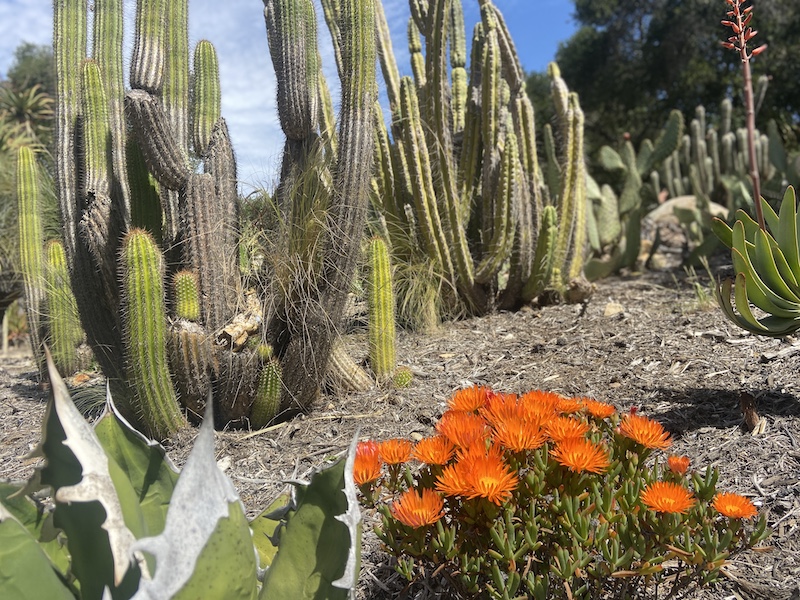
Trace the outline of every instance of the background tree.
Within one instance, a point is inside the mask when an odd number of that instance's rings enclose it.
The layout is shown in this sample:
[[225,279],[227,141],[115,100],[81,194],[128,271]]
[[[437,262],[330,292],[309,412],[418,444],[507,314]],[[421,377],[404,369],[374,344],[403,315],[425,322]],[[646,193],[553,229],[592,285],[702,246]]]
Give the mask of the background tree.
[[[735,108],[742,108],[740,69],[737,57],[721,48],[718,42],[728,36],[720,21],[725,17],[726,5],[722,0],[695,0],[691,2],[675,2],[667,0],[574,0],[578,31],[559,47],[556,59],[569,86],[579,93],[586,115],[587,146],[594,150],[605,144],[617,145],[623,133],[629,132],[635,144],[645,137],[654,137],[672,109],[679,109],[688,117],[698,104],[703,104],[711,118],[717,113],[720,102],[726,96],[733,96]],[[770,76],[770,84],[759,114],[759,122],[773,117],[782,125],[790,143],[800,120],[800,38],[795,33],[800,27],[800,4],[794,0],[760,0],[753,24],[770,48],[753,63],[754,78],[764,74]],[[529,93],[536,94],[536,79],[541,74],[532,74],[529,81]]]

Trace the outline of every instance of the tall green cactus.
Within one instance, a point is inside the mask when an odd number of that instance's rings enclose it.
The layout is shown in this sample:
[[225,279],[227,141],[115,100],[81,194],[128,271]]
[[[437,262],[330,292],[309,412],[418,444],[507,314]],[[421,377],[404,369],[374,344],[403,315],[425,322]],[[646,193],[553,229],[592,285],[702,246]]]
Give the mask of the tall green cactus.
[[22,146],[18,149],[17,172],[17,185],[20,264],[23,276],[27,306],[27,319],[33,352],[41,376],[45,377],[44,356],[42,344],[43,338],[42,311],[45,292],[45,272],[43,230],[39,219],[41,214],[38,169],[34,152],[30,147]]
[[[265,1],[269,44],[279,83],[278,113],[287,138],[281,183],[276,196],[299,242],[279,248],[282,264],[300,268],[270,271],[268,278],[251,278],[245,283],[259,287],[247,290],[239,270],[237,177],[235,159],[228,129],[220,110],[219,66],[213,46],[205,39],[196,45],[190,72],[187,0],[138,0],[128,91],[122,85],[122,3],[118,0],[97,0],[90,25],[86,4],[78,0],[54,0],[54,50],[58,75],[56,166],[66,259],[79,311],[90,344],[124,414],[153,436],[166,436],[184,423],[177,401],[195,419],[212,393],[220,422],[246,423],[258,392],[258,377],[263,361],[256,355],[259,342],[272,344],[285,376],[281,403],[273,409],[310,405],[324,378],[339,316],[343,314],[366,214],[372,149],[372,118],[377,95],[374,73],[375,51],[373,2],[338,2],[331,29],[348,32],[337,45],[342,83],[342,101],[338,135],[332,131],[332,104],[321,72],[313,5],[310,0]],[[177,293],[165,295],[163,283],[182,271],[192,272],[192,281],[179,277]],[[93,56],[87,56],[87,30],[93,30]]]
[[385,241],[378,236],[369,241],[368,251],[369,269],[367,294],[369,319],[368,323],[369,351],[370,367],[380,382],[393,376],[396,366],[396,352],[394,294],[389,253]]
[[46,275],[47,307],[46,312],[48,335],[48,342],[54,362],[60,373],[68,375],[85,366],[85,352],[79,350],[85,339],[85,335],[81,327],[75,298],[69,283],[69,273],[63,244],[57,240],[50,240],[46,246]]
[[[583,160],[583,121],[577,97],[569,93],[555,66],[551,68],[560,144],[553,144],[548,169],[555,177],[544,179],[539,161],[532,105],[525,94],[523,72],[503,17],[491,1],[480,1],[481,20],[473,33],[469,74],[466,69],[467,49],[461,0],[410,1],[409,50],[414,77],[399,78],[382,10],[377,15],[379,54],[392,112],[390,130],[378,121],[373,203],[384,218],[394,258],[410,272],[428,259],[436,266],[439,280],[458,292],[449,296],[450,309],[480,314],[496,306],[513,307],[551,288],[563,292],[569,279],[581,276],[586,238],[586,175]],[[546,281],[533,263],[540,237],[544,247],[555,251]],[[551,205],[557,222],[555,244],[539,230],[544,206]],[[507,264],[509,277],[498,277]],[[400,297],[399,306],[408,304]]]

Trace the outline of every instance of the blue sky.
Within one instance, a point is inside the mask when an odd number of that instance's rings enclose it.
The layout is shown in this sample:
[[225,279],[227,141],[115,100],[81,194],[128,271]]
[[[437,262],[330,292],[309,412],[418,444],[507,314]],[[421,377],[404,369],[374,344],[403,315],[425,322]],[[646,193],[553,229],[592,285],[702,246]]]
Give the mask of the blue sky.
[[[275,109],[275,82],[267,47],[262,0],[190,0],[190,38],[192,43],[206,38],[214,43],[219,56],[223,95],[223,114],[228,122],[237,154],[240,181],[270,185],[275,179],[283,143]],[[571,16],[573,6],[571,0],[494,0],[506,19],[524,68],[529,71],[543,70],[553,58],[560,42],[568,38],[576,28]],[[52,2],[48,0],[0,0],[0,73],[4,75],[12,61],[14,49],[23,41],[49,45],[52,34]],[[406,32],[408,0],[382,0],[392,34],[396,55],[402,71],[407,72]],[[328,80],[334,94],[339,90],[329,43],[323,39],[321,50]],[[478,0],[462,0],[468,32],[479,18]],[[124,0],[126,11],[126,27],[130,30],[135,0]],[[249,186],[245,184],[241,189],[246,195]],[[327,35],[323,24],[321,31]]]

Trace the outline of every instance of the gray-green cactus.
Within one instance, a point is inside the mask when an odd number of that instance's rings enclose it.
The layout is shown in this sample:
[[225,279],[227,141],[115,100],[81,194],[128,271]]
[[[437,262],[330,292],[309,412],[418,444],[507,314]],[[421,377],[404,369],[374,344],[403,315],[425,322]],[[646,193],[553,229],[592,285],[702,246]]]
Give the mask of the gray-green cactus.
[[[586,237],[586,176],[583,161],[583,117],[576,95],[570,94],[555,65],[550,69],[557,111],[558,145],[553,143],[546,170],[554,177],[543,177],[539,161],[532,105],[525,94],[523,72],[502,15],[492,3],[481,1],[481,19],[472,36],[470,71],[466,71],[467,53],[461,0],[432,0],[428,2],[410,1],[409,48],[413,77],[399,77],[383,13],[379,10],[377,26],[380,62],[392,112],[390,129],[378,120],[373,204],[385,222],[385,229],[399,273],[412,272],[430,260],[443,287],[456,290],[458,295],[446,294],[443,309],[481,314],[495,306],[515,307],[525,300],[521,291],[527,287],[529,298],[549,289],[562,291],[570,279],[581,275]],[[554,206],[557,223],[556,244],[543,243],[555,253],[546,281],[533,268],[544,206]],[[398,297],[401,320],[411,321],[402,307],[419,305]],[[499,273],[507,266],[509,275],[501,289]]]
[[617,186],[616,191],[609,182],[599,186],[592,180],[589,185],[592,214],[589,236],[594,257],[587,261],[585,272],[589,279],[601,278],[623,267],[632,268],[638,259],[641,245],[641,221],[647,210],[656,206],[659,189],[653,185],[659,185],[660,178],[652,176],[663,163],[667,172],[666,179],[670,179],[671,157],[677,153],[683,139],[684,121],[682,114],[676,110],[671,113],[654,145],[650,140],[644,139],[637,154],[630,140],[625,142],[619,153],[608,146],[603,146],[598,153],[597,163],[609,181]]
[[[311,0],[267,0],[265,12],[270,48],[279,83],[279,116],[287,138],[283,174],[276,197],[295,234],[287,247],[275,247],[291,270],[272,269],[268,277],[249,277],[245,283],[259,287],[248,291],[239,269],[238,201],[235,158],[226,124],[220,113],[219,67],[214,49],[208,40],[197,43],[190,73],[187,0],[138,0],[129,91],[122,87],[122,3],[117,0],[96,1],[90,28],[86,4],[77,0],[55,0],[54,49],[58,75],[56,167],[67,264],[87,338],[125,416],[156,437],[167,435],[183,422],[177,402],[196,420],[213,393],[220,422],[248,423],[262,364],[256,353],[259,342],[270,343],[283,367],[281,408],[310,405],[323,381],[336,329],[353,273],[366,211],[372,150],[372,113],[377,94],[374,76],[374,7],[372,2],[339,2],[331,30],[349,32],[338,44],[343,97],[338,135],[333,131],[332,106],[320,68]],[[166,296],[163,284],[180,271],[191,271],[193,280],[179,277]],[[87,30],[93,30],[93,57],[87,57]],[[153,323],[139,318],[133,308],[152,312]],[[135,245],[148,258],[134,261],[129,252]],[[329,153],[322,161],[318,138]],[[321,115],[326,119],[324,132],[317,121]]]

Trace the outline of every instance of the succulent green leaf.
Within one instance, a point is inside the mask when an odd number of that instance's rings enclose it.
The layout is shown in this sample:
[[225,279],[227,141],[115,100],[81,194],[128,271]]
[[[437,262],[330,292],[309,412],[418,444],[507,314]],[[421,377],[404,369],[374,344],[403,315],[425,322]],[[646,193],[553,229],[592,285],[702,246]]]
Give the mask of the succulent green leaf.
[[662,130],[654,145],[653,151],[646,164],[643,164],[639,174],[643,175],[647,173],[680,147],[684,129],[684,119],[682,113],[678,110],[672,110],[665,126]]
[[143,579],[134,598],[138,600],[149,598],[256,598],[256,561],[249,530],[241,502],[231,482],[218,467],[215,460],[212,403],[207,402],[208,409],[193,449],[175,487],[167,514],[163,532],[158,536],[139,539],[133,544],[133,550],[147,553],[155,558],[156,568],[152,579]]
[[796,202],[795,191],[793,187],[789,186],[784,194],[779,213],[779,221],[778,228],[773,230],[778,245],[785,257],[789,267],[796,277],[800,277],[800,239],[798,239],[797,207]]
[[618,171],[625,173],[628,169],[618,152],[609,146],[605,145],[599,150],[598,157],[598,163],[603,169],[612,173]]
[[299,600],[349,598],[355,587],[358,571],[361,520],[352,473],[357,433],[344,459],[314,474],[309,482],[294,482],[295,509],[280,535],[279,550],[265,576],[260,598],[291,598]]
[[250,522],[250,527],[253,534],[253,542],[259,558],[259,563],[262,568],[270,566],[278,550],[278,546],[283,519],[287,518],[293,512],[292,505],[292,494],[288,490],[281,494],[261,513]]
[[793,279],[789,282],[796,287],[797,283],[790,271],[780,250],[776,246],[774,254],[770,239],[770,235],[760,229],[756,234],[754,251],[751,258],[754,267],[770,290],[785,300],[795,303],[800,303],[800,299],[790,288],[782,276],[778,264],[782,264],[787,272]]
[[28,529],[0,502],[0,597],[18,600],[37,600],[45,598],[55,600],[74,600],[74,595],[70,589],[57,574],[48,556]]
[[730,249],[732,246],[732,228],[720,218],[716,217],[712,219],[711,225],[713,233]]
[[46,458],[46,465],[33,477],[43,484],[52,486],[56,503],[54,525],[64,530],[67,536],[73,571],[80,582],[81,592],[84,597],[101,597],[104,588],[117,589],[123,594],[131,594],[136,586],[145,563],[131,560],[134,536],[142,530],[141,515],[135,493],[115,462],[107,457],[93,430],[71,401],[67,388],[47,353],[49,374],[52,387],[52,398],[45,413],[42,440],[35,450]]
[[163,532],[168,506],[178,479],[178,471],[166,455],[165,449],[158,443],[147,438],[131,426],[117,410],[109,393],[107,397],[106,411],[94,426],[94,431],[107,456],[115,462],[131,485],[137,499],[142,516],[144,535],[154,535]]
[[[56,528],[53,523],[53,512],[42,506],[28,495],[23,494],[24,484],[0,483],[0,509],[5,510],[26,529],[49,559],[52,568],[56,570],[65,581],[69,579],[70,558],[66,546],[66,541],[61,531]],[[4,584],[0,583],[0,597],[12,597],[1,593]],[[4,543],[0,542],[0,548],[6,547]],[[4,561],[0,559],[0,565]]]

